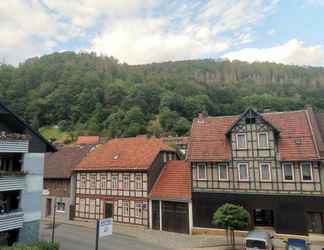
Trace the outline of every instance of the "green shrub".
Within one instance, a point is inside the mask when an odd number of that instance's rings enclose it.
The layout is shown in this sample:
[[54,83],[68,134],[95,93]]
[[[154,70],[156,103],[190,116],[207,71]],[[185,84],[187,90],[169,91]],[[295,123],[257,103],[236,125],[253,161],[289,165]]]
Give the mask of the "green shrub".
[[2,248],[2,246],[0,249],[3,250],[59,250],[59,244],[57,243],[53,243],[43,241],[27,246],[18,246]]

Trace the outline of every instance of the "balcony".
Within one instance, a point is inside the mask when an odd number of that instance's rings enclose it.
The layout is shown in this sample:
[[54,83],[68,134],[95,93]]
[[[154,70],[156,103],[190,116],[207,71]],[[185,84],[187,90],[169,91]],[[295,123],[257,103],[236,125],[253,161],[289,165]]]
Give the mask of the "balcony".
[[0,135],[0,152],[11,153],[27,153],[29,149],[29,137],[28,135],[20,134],[9,134],[2,132]]
[[20,190],[24,190],[25,180],[24,172],[17,172],[15,176],[15,172],[11,173],[9,174],[11,175],[7,175],[0,171],[0,192],[5,191]]
[[14,210],[7,213],[0,213],[0,232],[5,231],[22,228],[24,219],[24,215],[21,209],[16,209],[18,210]]

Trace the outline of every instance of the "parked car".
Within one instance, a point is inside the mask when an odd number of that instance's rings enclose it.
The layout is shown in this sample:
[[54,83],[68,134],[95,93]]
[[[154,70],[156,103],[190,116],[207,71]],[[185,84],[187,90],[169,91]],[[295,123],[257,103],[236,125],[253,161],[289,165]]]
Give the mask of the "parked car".
[[272,240],[271,242],[272,237],[270,234],[270,233],[262,231],[250,231],[246,237],[245,240],[245,246],[246,250],[258,250],[256,249],[265,250],[273,250]]
[[309,250],[309,247],[306,241],[301,239],[288,239],[286,247],[286,250]]

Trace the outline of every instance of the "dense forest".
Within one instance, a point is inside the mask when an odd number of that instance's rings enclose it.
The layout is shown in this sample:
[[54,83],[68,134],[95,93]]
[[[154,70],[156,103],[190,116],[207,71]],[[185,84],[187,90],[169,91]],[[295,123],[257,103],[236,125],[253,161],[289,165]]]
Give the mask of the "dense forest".
[[200,112],[215,116],[237,114],[250,106],[260,111],[267,109],[277,111],[302,109],[305,104],[312,104],[315,110],[324,110],[324,68],[317,67],[301,67],[270,63],[248,63],[237,61],[198,60],[156,63],[145,65],[132,66],[119,63],[117,59],[110,57],[98,56],[92,53],[85,53],[63,52],[30,59],[16,67],[8,65],[0,65],[0,100],[32,124],[34,128],[38,129],[42,127],[55,127],[74,135],[85,134],[99,134],[110,137],[125,136],[134,136],[138,134],[147,133],[157,135],[180,135],[187,134],[190,128],[192,119]]

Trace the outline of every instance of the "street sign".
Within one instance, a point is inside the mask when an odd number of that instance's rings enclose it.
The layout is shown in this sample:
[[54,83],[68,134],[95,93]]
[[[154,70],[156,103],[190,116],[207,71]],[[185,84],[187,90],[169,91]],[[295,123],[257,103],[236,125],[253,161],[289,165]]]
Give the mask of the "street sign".
[[105,236],[112,235],[112,231],[113,219],[111,218],[104,218],[106,219],[101,219],[99,222],[99,237],[103,237]]

